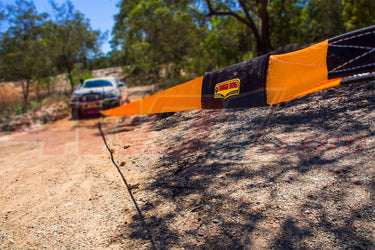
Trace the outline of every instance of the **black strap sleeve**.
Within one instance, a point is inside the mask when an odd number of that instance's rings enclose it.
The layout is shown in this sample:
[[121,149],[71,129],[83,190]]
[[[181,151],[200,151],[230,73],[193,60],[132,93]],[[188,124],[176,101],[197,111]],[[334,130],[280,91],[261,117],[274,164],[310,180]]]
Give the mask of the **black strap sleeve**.
[[332,38],[328,40],[327,62],[328,74],[328,78],[330,79],[348,76],[361,73],[375,71],[375,26],[371,26],[366,28],[358,30]]
[[202,88],[202,109],[243,108],[266,106],[266,90],[265,88],[268,60],[269,55],[264,55],[215,71],[205,73]]

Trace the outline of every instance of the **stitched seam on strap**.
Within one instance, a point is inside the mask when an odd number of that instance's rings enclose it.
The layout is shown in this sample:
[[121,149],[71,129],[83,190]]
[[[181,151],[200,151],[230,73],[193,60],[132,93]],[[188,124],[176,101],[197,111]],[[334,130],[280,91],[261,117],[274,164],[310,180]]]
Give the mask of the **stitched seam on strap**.
[[368,32],[359,34],[349,37],[343,38],[337,41],[332,42],[330,45],[335,44],[340,42],[349,40],[360,37],[369,35],[374,34],[375,34],[375,31],[370,31]]
[[361,46],[345,45],[328,45],[331,47],[336,47],[349,48],[360,49],[364,49],[371,50],[375,48],[375,47],[369,47]]
[[370,63],[372,64],[361,65],[363,66],[354,67],[346,69],[340,70],[331,71],[328,73],[336,73],[348,71],[356,69],[364,68],[370,66],[375,66],[375,63]]
[[272,59],[283,63],[292,64],[300,65],[305,66],[325,66],[325,64],[307,64],[299,62],[296,62],[288,61],[276,58],[271,55],[270,58],[272,58]]
[[359,56],[357,56],[357,57],[350,60],[338,66],[330,71],[329,73],[332,72],[341,72],[336,70],[339,69],[359,59],[373,52],[375,52],[375,49],[373,49],[371,50],[366,52]]

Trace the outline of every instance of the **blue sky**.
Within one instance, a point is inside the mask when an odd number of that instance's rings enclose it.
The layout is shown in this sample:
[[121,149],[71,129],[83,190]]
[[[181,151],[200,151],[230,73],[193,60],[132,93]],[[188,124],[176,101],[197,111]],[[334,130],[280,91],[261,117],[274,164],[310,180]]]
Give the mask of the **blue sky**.
[[[85,17],[89,19],[91,27],[95,30],[99,30],[102,32],[108,31],[108,39],[102,47],[102,51],[105,53],[110,50],[110,46],[108,42],[111,38],[111,33],[114,22],[113,16],[119,12],[119,11],[116,5],[120,0],[71,0],[76,10],[78,10],[85,15]],[[44,12],[51,13],[51,8],[48,0],[33,0],[34,3],[39,13]],[[4,5],[9,4],[14,4],[15,0],[0,0]],[[65,2],[65,0],[55,0],[56,3],[60,4]]]

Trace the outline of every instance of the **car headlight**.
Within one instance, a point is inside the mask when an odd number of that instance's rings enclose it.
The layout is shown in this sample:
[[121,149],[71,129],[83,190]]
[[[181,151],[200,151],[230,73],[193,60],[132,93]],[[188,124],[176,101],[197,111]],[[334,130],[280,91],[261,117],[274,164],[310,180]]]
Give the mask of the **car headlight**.
[[113,90],[106,92],[105,95],[106,98],[112,98],[120,96],[119,95],[117,91]]

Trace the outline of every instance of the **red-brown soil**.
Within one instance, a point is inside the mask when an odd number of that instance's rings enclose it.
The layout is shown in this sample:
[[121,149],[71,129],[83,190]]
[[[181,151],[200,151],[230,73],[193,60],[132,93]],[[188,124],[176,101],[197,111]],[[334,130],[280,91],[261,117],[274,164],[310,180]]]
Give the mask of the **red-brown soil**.
[[[87,117],[81,120],[71,120],[70,116],[26,131],[17,131],[0,136],[0,249],[29,249],[52,248],[96,249],[100,248],[121,249],[189,249],[193,248],[244,249],[272,248],[281,249],[305,248],[340,249],[344,248],[371,249],[375,248],[375,213],[374,209],[375,191],[375,115],[374,82],[327,90],[275,107],[219,111],[196,111],[162,115],[116,118]],[[127,188],[112,161],[98,127],[99,122],[114,160],[128,184]]]

